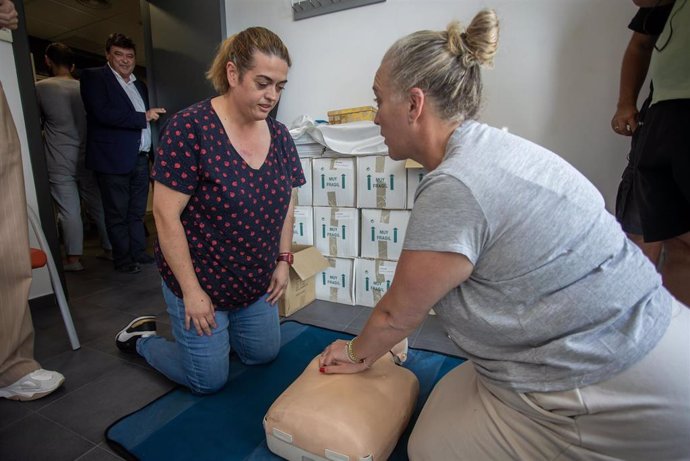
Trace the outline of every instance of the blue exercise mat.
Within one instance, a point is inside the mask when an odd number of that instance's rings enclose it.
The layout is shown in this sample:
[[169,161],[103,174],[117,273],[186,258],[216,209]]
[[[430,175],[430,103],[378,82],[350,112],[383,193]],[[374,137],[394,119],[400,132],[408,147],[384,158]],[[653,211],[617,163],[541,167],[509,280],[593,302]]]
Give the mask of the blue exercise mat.
[[[303,371],[310,361],[335,339],[349,339],[352,335],[287,320],[281,324],[282,345],[278,357],[271,364],[256,366],[245,366],[235,359],[231,363],[231,375],[225,388],[216,394],[205,396],[196,396],[180,386],[140,409],[116,421],[105,432],[109,446],[126,459],[179,461],[228,460],[281,460],[267,449],[262,421],[270,405]],[[411,422],[391,456],[390,460],[407,460],[406,447],[410,431],[435,383],[449,371],[464,361],[460,358],[424,350],[410,349],[404,366],[414,372],[420,383],[420,393]]]

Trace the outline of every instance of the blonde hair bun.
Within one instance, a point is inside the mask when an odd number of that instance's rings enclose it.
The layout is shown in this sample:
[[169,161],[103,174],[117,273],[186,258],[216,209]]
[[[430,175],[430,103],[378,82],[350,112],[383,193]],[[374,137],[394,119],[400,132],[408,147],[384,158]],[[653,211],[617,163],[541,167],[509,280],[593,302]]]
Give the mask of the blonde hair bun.
[[456,21],[451,22],[446,29],[448,40],[448,48],[450,53],[461,59],[465,67],[477,64],[483,67],[489,67],[493,65],[493,60],[497,50],[498,44],[498,38],[499,24],[497,16],[494,10],[490,9],[484,9],[477,13],[465,31],[463,31],[462,26]]
[[381,64],[387,67],[387,77],[391,82],[391,86],[396,93],[403,95],[412,88],[419,88],[424,92],[441,119],[459,122],[476,117],[480,107],[482,87],[481,76],[481,67],[490,65],[496,52],[498,39],[498,21],[494,11],[486,9],[478,12],[465,32],[457,21],[450,23],[445,31],[423,30],[414,32],[397,40],[387,51]]

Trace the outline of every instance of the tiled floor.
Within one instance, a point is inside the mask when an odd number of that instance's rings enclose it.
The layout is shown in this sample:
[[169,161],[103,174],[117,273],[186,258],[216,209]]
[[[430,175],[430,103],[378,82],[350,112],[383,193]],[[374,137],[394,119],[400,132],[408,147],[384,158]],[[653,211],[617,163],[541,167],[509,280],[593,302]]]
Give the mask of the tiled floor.
[[[147,365],[141,358],[120,354],[114,343],[114,334],[135,316],[147,314],[158,314],[159,333],[170,337],[170,329],[160,288],[160,281],[155,265],[146,266],[141,273],[134,275],[121,274],[113,271],[110,263],[87,255],[96,253],[96,248],[87,248],[83,262],[87,269],[83,272],[67,274],[71,309],[81,344],[80,350],[72,351],[57,307],[37,308],[32,311],[36,333],[35,342],[35,355],[44,368],[58,370],[67,377],[63,387],[49,396],[32,402],[17,402],[0,399],[0,461],[74,460],[89,461],[120,459],[107,447],[103,432],[110,424],[170,390],[174,385]],[[369,308],[317,301],[289,317],[306,323],[357,334],[363,326],[370,312]],[[445,352],[458,353],[453,344],[448,340],[436,318],[431,316],[410,336],[410,346]]]

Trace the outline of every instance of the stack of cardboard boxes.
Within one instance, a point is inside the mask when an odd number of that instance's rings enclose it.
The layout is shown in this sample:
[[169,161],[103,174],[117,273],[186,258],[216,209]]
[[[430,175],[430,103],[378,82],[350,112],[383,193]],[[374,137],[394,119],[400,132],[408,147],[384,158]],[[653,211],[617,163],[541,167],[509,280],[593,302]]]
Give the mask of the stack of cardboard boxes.
[[420,165],[413,162],[395,161],[384,155],[373,156],[318,158],[301,158],[307,183],[298,190],[293,237],[293,244],[312,245],[326,258],[327,267],[315,274],[315,297],[319,299],[352,305],[374,306],[390,286],[401,250],[416,188],[424,174]]

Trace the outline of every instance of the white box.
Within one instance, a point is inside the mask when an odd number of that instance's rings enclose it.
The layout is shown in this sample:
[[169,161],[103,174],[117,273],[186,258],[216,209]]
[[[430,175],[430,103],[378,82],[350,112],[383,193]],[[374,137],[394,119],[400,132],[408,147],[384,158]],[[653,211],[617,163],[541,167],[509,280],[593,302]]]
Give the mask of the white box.
[[404,161],[396,161],[387,156],[368,156],[357,158],[357,207],[362,208],[397,209],[402,209],[406,208],[407,174]]
[[329,267],[316,275],[316,299],[352,305],[354,305],[354,285],[353,281],[354,263],[354,259],[326,257]]
[[374,308],[378,302],[389,289],[394,277],[397,262],[393,261],[376,259],[367,259],[357,258],[355,261],[355,304]]
[[359,210],[355,208],[333,207],[314,207],[314,246],[325,255],[335,257],[357,257],[359,254]]
[[307,158],[300,158],[300,162],[302,167],[304,176],[306,180],[306,183],[298,188],[295,205],[298,206],[311,206],[313,202],[312,193],[313,195],[312,186],[312,168],[311,159]]
[[[325,146],[312,137],[309,133],[303,131],[299,134],[294,134],[293,139],[298,154],[300,158],[314,157],[321,157]],[[291,130],[291,136],[293,133]]]
[[313,206],[319,206],[344,207],[354,207],[356,203],[355,199],[356,193],[356,177],[355,158],[349,157],[347,158],[337,158],[329,159],[321,158],[312,160],[312,174]]
[[424,176],[427,174],[427,170],[420,168],[407,168],[407,198],[406,202],[408,210],[413,208],[413,207],[416,190]]
[[312,143],[314,144],[297,144],[296,147],[299,158],[306,158],[321,157],[323,153],[324,146],[320,144]]
[[313,208],[309,206],[296,206],[294,209],[294,219],[292,243],[298,245],[308,245],[312,246],[314,243],[314,238],[313,231],[314,227],[313,212]]
[[411,212],[407,210],[394,210],[362,209],[361,223],[360,256],[366,258],[394,260],[398,260],[401,252],[408,220]]

